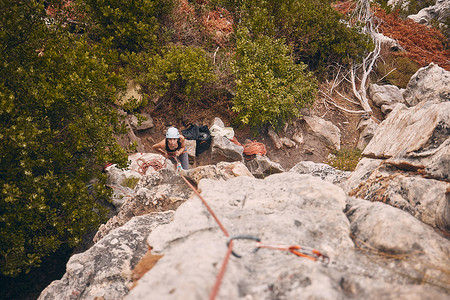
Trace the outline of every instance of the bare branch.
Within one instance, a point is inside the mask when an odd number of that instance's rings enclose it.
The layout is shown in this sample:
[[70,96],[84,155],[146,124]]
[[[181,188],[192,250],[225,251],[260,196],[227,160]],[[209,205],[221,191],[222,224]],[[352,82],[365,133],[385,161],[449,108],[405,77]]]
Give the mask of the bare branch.
[[322,93],[322,94],[326,96],[326,98],[321,98],[324,100],[328,103],[334,106],[343,111],[350,113],[360,114],[364,114],[367,112],[363,110],[357,111],[348,109],[341,106],[340,106],[333,101],[332,97],[331,97],[327,94],[321,90],[318,91]]

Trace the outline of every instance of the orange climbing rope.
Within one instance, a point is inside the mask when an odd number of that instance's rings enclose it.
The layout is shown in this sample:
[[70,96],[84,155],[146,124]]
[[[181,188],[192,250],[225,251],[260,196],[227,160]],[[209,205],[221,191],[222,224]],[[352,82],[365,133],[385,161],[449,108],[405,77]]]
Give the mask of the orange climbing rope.
[[249,142],[244,145],[244,152],[243,150],[244,155],[250,156],[258,154],[261,155],[265,155],[267,152],[264,144],[260,143],[256,141],[251,141],[253,142]]
[[245,147],[243,152],[244,156],[248,159],[255,158],[253,157],[257,154],[261,155],[265,155],[267,152],[264,144],[256,141],[252,141],[248,142],[244,145],[240,144],[236,137],[233,137],[230,141],[239,146]]
[[166,163],[167,157],[164,161],[164,163],[162,163],[157,159],[153,159],[146,161],[144,159],[140,158],[136,161],[139,167],[137,171],[142,175],[145,175],[149,167],[153,167],[155,171],[157,171],[165,167],[167,162]]

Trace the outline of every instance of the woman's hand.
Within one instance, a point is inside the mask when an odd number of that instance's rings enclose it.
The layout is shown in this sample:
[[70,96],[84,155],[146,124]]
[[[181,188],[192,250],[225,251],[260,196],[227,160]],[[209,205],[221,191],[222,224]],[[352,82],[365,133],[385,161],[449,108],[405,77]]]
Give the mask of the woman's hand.
[[184,149],[182,148],[178,150],[177,150],[175,154],[176,154],[176,157],[179,157],[184,151]]

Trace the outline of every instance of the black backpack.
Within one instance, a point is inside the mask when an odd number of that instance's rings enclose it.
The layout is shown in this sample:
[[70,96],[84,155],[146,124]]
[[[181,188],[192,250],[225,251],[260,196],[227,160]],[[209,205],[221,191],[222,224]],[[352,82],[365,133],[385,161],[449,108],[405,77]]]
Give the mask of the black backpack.
[[196,140],[196,156],[197,156],[202,153],[208,149],[209,149],[211,142],[211,135],[209,129],[207,125],[199,126],[193,124],[189,124],[189,127],[181,131],[184,137],[189,140]]

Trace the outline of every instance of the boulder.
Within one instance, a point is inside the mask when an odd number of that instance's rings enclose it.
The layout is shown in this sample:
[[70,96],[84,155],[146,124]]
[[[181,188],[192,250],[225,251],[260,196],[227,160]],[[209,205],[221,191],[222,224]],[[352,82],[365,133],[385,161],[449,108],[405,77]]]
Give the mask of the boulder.
[[450,14],[450,2],[447,0],[437,0],[435,5],[424,8],[414,15],[409,15],[408,18],[411,19],[417,23],[425,25],[431,25],[433,21],[437,20],[436,21],[442,24],[448,23],[448,18]]
[[298,128],[293,135],[292,138],[298,145],[302,145],[304,141],[303,133],[300,128]]
[[316,116],[304,116],[303,118],[307,126],[316,136],[320,138],[326,142],[336,150],[340,150],[340,142],[341,134],[339,128],[330,122]]
[[357,129],[360,133],[359,139],[358,141],[357,148],[362,151],[367,145],[373,137],[375,133],[378,126],[378,123],[372,118],[368,116],[363,116],[360,120],[357,126]]
[[[397,258],[396,271],[407,270],[411,276],[426,277],[427,273],[433,277],[436,275],[434,268],[442,265],[442,258],[446,261],[450,260],[450,241],[436,233],[431,227],[425,225],[407,213],[379,202],[371,202],[354,199],[349,199],[345,212],[349,219],[351,232],[356,236],[355,242],[362,251],[365,247],[368,252],[374,249],[380,250],[393,258]],[[441,279],[448,280],[448,274],[444,275],[445,270],[441,270]]]
[[409,108],[400,103],[379,126],[374,136],[363,152],[363,156],[370,157],[362,159],[345,184],[345,188],[350,195],[374,202],[382,202],[407,212],[421,221],[433,227],[448,231],[450,227],[450,200],[448,194],[449,186],[450,162],[450,102],[421,102],[416,106]]
[[[132,114],[128,114],[127,117],[128,121],[133,129],[139,131],[147,130],[152,128],[154,127],[153,120],[150,115],[151,114],[145,113],[141,113],[143,114],[139,114],[139,118],[136,115]],[[143,120],[139,123],[140,119]]]
[[211,163],[213,164],[218,163],[223,161],[228,162],[238,161],[243,162],[243,153],[244,147],[237,145],[224,136],[217,135],[219,136],[212,137],[211,150]]
[[385,85],[369,84],[369,95],[375,105],[379,107],[383,105],[387,105],[395,103],[404,103],[403,94],[402,90],[396,86],[392,85]]
[[383,48],[385,47],[392,51],[404,51],[403,47],[402,47],[398,41],[392,38],[386,36],[380,33],[374,33],[374,39],[380,43]]
[[310,161],[301,161],[288,171],[300,174],[308,174],[313,176],[321,178],[321,179],[338,185],[346,179],[352,172],[338,170],[326,164],[322,163],[317,163]]
[[127,90],[124,92],[119,94],[118,97],[119,103],[120,105],[124,105],[132,101],[136,101],[137,103],[141,103],[143,99],[143,96],[141,92],[141,85],[137,83],[133,80],[128,80],[127,85]]
[[406,103],[409,106],[414,106],[421,102],[428,101],[450,101],[450,71],[445,70],[434,63],[430,63],[428,66],[420,68],[411,78],[403,95]]
[[243,162],[243,147],[232,142],[230,140],[228,137],[232,138],[234,135],[234,130],[230,127],[225,127],[224,123],[220,118],[216,117],[210,127],[214,130],[211,134],[212,138],[211,147],[211,151],[206,154],[210,156],[207,164],[216,164],[220,162],[232,162],[236,161]]
[[83,253],[73,255],[67,263],[66,272],[62,278],[53,282],[41,292],[39,300],[50,300],[59,299],[63,300],[76,299],[123,299],[129,292],[129,287],[132,281],[132,271],[135,266],[145,254],[148,248],[145,241],[151,231],[158,226],[168,223],[173,216],[173,212],[166,212],[162,213],[149,214],[133,218],[123,226],[114,230],[92,247]]
[[191,164],[194,163],[196,156],[196,141],[194,140],[187,140],[186,138],[185,143],[186,147],[189,160],[189,161]]
[[429,102],[423,102],[414,107],[408,108],[402,104],[398,104],[394,110],[389,115],[378,127],[374,136],[363,152],[363,156],[374,158],[387,158],[403,156],[410,157],[416,156],[420,153],[426,153],[430,150],[437,149],[448,137],[450,125],[450,102],[435,103]]
[[253,176],[259,178],[264,178],[270,175],[285,172],[284,168],[278,163],[272,161],[266,156],[257,154],[253,159],[245,161],[245,164]]

